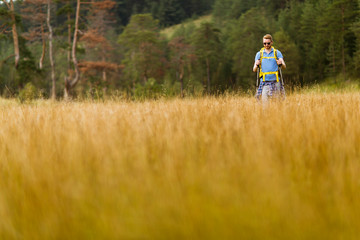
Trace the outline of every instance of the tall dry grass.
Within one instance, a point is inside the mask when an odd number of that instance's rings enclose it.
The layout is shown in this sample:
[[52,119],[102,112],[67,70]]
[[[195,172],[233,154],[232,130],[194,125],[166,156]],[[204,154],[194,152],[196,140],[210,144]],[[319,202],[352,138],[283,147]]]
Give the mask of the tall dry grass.
[[330,93],[324,94],[291,95],[285,102],[271,104],[264,110],[253,98],[235,97],[148,101],[144,102],[66,103],[39,102],[22,106],[16,102],[1,100],[0,106],[0,239],[358,239],[360,232],[360,125],[360,93]]

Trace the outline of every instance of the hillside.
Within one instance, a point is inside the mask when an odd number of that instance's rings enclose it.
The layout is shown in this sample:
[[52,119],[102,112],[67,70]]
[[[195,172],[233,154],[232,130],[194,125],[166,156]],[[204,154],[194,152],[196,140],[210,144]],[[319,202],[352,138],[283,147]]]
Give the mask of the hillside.
[[188,20],[180,24],[174,25],[170,27],[162,29],[160,33],[168,39],[171,38],[171,37],[176,30],[177,30],[182,26],[186,27],[192,24],[193,24],[197,27],[198,27],[202,24],[201,23],[207,22],[211,22],[213,18],[213,16],[211,15],[204,15],[206,16],[202,16],[194,20]]

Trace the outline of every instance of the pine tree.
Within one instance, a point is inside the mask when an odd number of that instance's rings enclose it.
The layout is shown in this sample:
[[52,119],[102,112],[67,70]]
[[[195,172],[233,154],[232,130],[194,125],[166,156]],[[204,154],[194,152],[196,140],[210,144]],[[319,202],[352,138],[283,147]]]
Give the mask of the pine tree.
[[160,25],[165,26],[169,26],[180,23],[181,21],[185,19],[185,13],[183,9],[179,0],[161,0],[159,9],[159,13],[158,18],[160,22]]
[[[56,14],[58,17],[64,15],[66,15],[66,19],[64,24],[59,24],[61,27],[58,26],[58,31],[57,29],[58,35],[60,35],[59,33],[63,33],[61,34],[67,37],[67,39],[66,44],[63,44],[63,45],[67,52],[67,74],[70,74],[72,71],[71,47],[72,41],[72,30],[74,23],[72,16],[75,11],[72,5],[72,0],[62,0],[62,4],[57,11]],[[63,28],[67,29],[64,32]]]
[[297,0],[292,0],[288,3],[287,7],[280,11],[278,19],[278,24],[280,29],[283,29],[296,44],[301,44],[299,36],[299,29],[301,28],[301,24],[300,21],[304,6],[304,3]]
[[[171,40],[168,45],[169,46],[170,54],[170,64],[172,69],[175,69],[176,78],[180,83],[181,97],[184,97],[183,88],[184,90],[184,80],[183,82],[186,67],[191,68],[187,66],[189,66],[194,62],[196,58],[195,57],[194,50],[192,46],[185,41],[187,40],[183,37],[176,37]],[[191,70],[187,71],[190,72]]]
[[70,75],[65,77],[64,98],[69,100],[70,96],[70,92],[78,83],[80,79],[80,73],[76,51],[78,41],[79,27],[80,12],[81,2],[80,0],[77,0],[76,9],[75,20],[74,29],[73,40],[71,50],[72,61],[73,63],[75,75],[73,78],[72,75]]
[[233,5],[233,1],[235,0],[216,0],[214,4],[213,14],[217,19],[224,20],[230,18],[231,18],[231,9]]
[[149,78],[153,78],[158,79],[162,77],[163,71],[164,54],[160,46],[161,43],[159,38],[158,21],[153,19],[153,17],[149,14],[138,14],[132,16],[129,23],[125,28],[123,32],[119,37],[119,42],[125,49],[125,57],[123,61],[125,67],[124,71],[126,77],[132,81],[133,87],[138,82],[146,83]]
[[11,27],[11,31],[13,40],[14,53],[15,61],[15,67],[19,67],[18,66],[20,59],[20,58],[19,37],[17,27],[18,22],[19,24],[19,20],[17,17],[15,12],[14,1],[12,0],[9,1],[5,0],[1,0],[7,8],[6,10],[2,8],[1,17],[2,17],[6,18],[5,23],[1,26],[3,29],[3,33],[7,31],[8,27]]
[[233,23],[230,34],[228,46],[231,50],[227,51],[232,53],[233,65],[233,72],[236,76],[236,80],[237,84],[244,88],[249,88],[255,84],[254,76],[251,70],[254,62],[255,55],[262,47],[262,38],[265,34],[275,32],[272,28],[276,25],[272,16],[267,16],[263,14],[257,14],[265,10],[261,8],[257,9],[253,8],[242,15],[239,20]]
[[326,30],[324,24],[321,20],[326,11],[327,4],[324,2],[328,0],[325,0],[314,3],[309,0],[304,3],[303,12],[300,19],[299,19],[301,27],[299,30],[300,49],[302,53],[303,65],[302,69],[303,77],[305,82],[309,82],[317,79],[318,80],[324,77],[323,74],[326,64],[326,54],[328,45],[326,42],[328,37],[324,36]]
[[328,17],[328,27],[331,27],[332,39],[336,45],[340,47],[340,62],[342,73],[345,80],[347,73],[347,66],[350,62],[347,60],[352,56],[355,49],[355,34],[352,32],[351,27],[354,23],[359,15],[358,14],[358,8],[357,1],[353,0],[336,0],[331,3],[327,17]]
[[113,1],[108,0],[102,1],[95,1],[93,0],[90,5],[87,20],[87,28],[79,40],[81,42],[85,43],[86,49],[85,48],[86,56],[79,64],[81,72],[89,76],[97,77],[95,76],[101,73],[102,82],[96,82],[98,86],[102,86],[105,93],[106,91],[108,83],[108,78],[107,76],[109,71],[115,71],[118,69],[118,65],[110,61],[109,58],[110,54],[113,49],[109,40],[105,38],[106,34],[109,30],[114,22],[110,12],[114,7],[116,3]]
[[287,66],[286,70],[283,71],[283,76],[285,80],[286,84],[297,84],[300,79],[300,67],[299,63],[301,62],[301,56],[298,48],[295,43],[290,37],[284,30],[280,30],[273,35],[274,39],[274,47],[279,50],[280,50],[283,55],[285,62]]
[[47,2],[43,0],[29,0],[24,2],[23,7],[21,10],[22,17],[29,25],[27,32],[23,33],[23,37],[27,40],[31,42],[41,41],[42,45],[42,51],[41,55],[39,59],[39,68],[42,69],[45,56],[46,44],[46,34],[45,30],[46,22],[46,13],[45,7]]
[[[354,72],[356,75],[360,74],[360,16],[359,16],[354,20],[356,21],[352,24],[351,29],[355,35],[356,39],[356,43],[355,47],[356,49],[354,52],[353,61],[354,59]],[[360,5],[360,1],[358,1],[359,6]]]
[[217,65],[219,58],[221,55],[222,44],[221,39],[221,33],[219,29],[215,27],[213,23],[202,23],[198,30],[194,33],[193,38],[193,44],[196,50],[195,51],[198,58],[204,64],[206,69],[207,89],[209,95],[211,91],[211,66],[215,66],[214,69],[217,69]]
[[257,2],[253,0],[216,0],[214,4],[214,6],[213,13],[215,17],[221,20],[236,19],[238,18],[244,13],[252,8],[257,6]]

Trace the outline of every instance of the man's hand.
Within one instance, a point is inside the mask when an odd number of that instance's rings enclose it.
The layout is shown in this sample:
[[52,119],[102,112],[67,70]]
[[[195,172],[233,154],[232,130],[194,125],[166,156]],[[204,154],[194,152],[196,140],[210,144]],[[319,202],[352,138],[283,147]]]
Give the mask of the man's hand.
[[276,60],[278,65],[279,66],[283,68],[286,68],[285,62],[284,62],[283,58],[279,58],[281,59]]
[[260,60],[256,60],[253,67],[253,72],[256,72],[258,68],[261,63]]

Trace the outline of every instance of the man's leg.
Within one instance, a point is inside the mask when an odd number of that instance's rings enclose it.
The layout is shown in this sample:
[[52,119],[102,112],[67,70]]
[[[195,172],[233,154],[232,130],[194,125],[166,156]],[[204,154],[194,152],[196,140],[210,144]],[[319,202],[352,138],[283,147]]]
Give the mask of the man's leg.
[[273,94],[276,99],[280,99],[281,93],[281,84],[280,82],[276,82],[274,88],[274,90]]
[[264,104],[268,103],[270,97],[271,91],[270,93],[271,89],[270,85],[265,85],[267,86],[263,86],[262,93],[262,101]]

